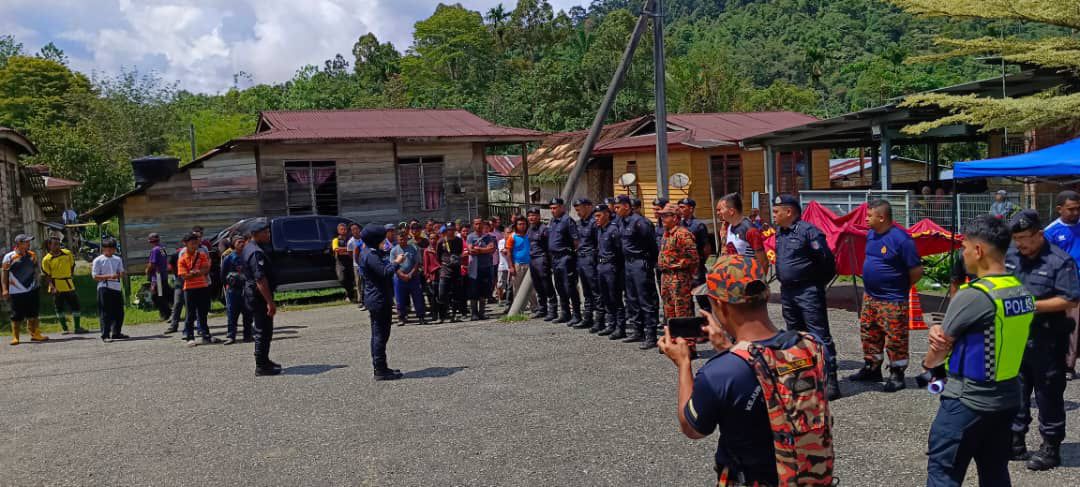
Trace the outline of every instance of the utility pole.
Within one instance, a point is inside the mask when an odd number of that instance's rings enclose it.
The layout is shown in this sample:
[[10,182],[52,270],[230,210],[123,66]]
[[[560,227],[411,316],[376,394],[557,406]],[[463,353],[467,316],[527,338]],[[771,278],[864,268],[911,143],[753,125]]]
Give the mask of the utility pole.
[[651,11],[654,38],[653,55],[654,60],[655,120],[656,133],[657,197],[668,198],[668,160],[667,129],[665,62],[663,12],[663,0],[654,0],[652,13]]
[[195,130],[193,123],[189,124],[189,135],[191,155],[191,161],[194,161],[197,157],[196,145]]

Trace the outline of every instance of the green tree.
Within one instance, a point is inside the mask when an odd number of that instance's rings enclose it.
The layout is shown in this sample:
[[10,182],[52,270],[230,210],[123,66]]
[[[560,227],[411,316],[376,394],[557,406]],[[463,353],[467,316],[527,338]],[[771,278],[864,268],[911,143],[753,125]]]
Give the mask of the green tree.
[[0,70],[6,65],[8,58],[15,56],[24,56],[23,44],[16,41],[14,37],[10,35],[0,35]]
[[491,66],[494,59],[494,42],[485,25],[480,13],[466,9],[459,4],[449,6],[440,3],[432,16],[415,24],[413,46],[401,62],[403,80],[412,99],[421,106],[438,107],[456,106],[461,107],[475,106],[492,78]]
[[0,125],[18,128],[27,128],[32,120],[39,119],[47,123],[59,123],[65,111],[65,97],[70,94],[88,92],[90,88],[89,82],[86,77],[53,60],[20,56],[9,57],[3,68],[0,68]]
[[[937,120],[904,127],[906,133],[919,133],[941,126],[962,123],[981,126],[984,131],[996,130],[1005,128],[1020,131],[1050,126],[1080,126],[1080,93],[1067,93],[1054,89],[1035,96],[1020,98],[985,98],[937,94],[914,95],[905,99],[904,106],[938,106],[949,110],[952,114]],[[1059,34],[1027,39],[1016,36],[998,37],[985,36],[972,38],[938,37],[934,42],[945,51],[916,58],[912,62],[937,61],[975,55],[999,55],[1006,61],[1068,70],[1080,75],[1080,42],[1063,29]],[[929,17],[1000,19],[1039,23],[1066,29],[1080,29],[1080,11],[1075,2],[1056,0],[955,0],[947,2],[928,0],[889,0],[911,13]]]
[[[201,155],[214,148],[235,138],[253,133],[256,125],[256,119],[253,115],[245,113],[224,113],[211,109],[203,109],[186,116],[181,116],[182,122],[186,122],[195,128],[195,155]],[[181,131],[169,134],[166,154],[179,158],[182,165],[191,162],[191,147],[189,135]]]
[[369,33],[360,37],[353,47],[354,65],[354,70],[360,82],[371,94],[375,94],[382,90],[386,83],[392,78],[400,74],[400,67],[401,55],[390,42],[380,43],[374,34]]
[[64,51],[51,42],[49,42],[41,48],[36,56],[42,59],[50,60],[66,66],[68,65],[68,58]]

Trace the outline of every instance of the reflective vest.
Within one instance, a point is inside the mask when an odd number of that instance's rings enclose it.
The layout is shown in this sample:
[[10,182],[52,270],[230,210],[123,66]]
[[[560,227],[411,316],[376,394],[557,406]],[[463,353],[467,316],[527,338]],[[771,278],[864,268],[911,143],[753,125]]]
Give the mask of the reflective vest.
[[994,326],[981,330],[973,330],[958,338],[946,362],[946,367],[950,374],[976,381],[988,381],[1001,382],[1015,378],[1018,374],[1035,310],[1035,299],[1015,276],[994,276],[980,278],[963,285],[959,289],[972,288],[982,291],[994,302],[995,308]]

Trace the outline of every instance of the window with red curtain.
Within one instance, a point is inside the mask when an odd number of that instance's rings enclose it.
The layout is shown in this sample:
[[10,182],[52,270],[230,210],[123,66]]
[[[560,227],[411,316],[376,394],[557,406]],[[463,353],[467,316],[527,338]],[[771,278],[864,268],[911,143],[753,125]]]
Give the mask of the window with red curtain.
[[287,215],[338,215],[338,197],[336,173],[336,163],[332,161],[289,161],[284,164],[286,184],[286,201]]
[[444,161],[443,156],[424,156],[418,157],[398,158],[399,191],[404,215],[409,216],[414,216],[420,213],[441,210],[445,205],[445,195],[443,169]]

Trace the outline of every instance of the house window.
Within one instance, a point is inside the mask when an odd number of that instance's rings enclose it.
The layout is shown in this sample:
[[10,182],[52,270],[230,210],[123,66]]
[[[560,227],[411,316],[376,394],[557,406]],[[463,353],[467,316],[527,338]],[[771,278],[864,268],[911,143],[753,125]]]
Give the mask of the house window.
[[338,194],[336,172],[336,165],[334,161],[288,161],[284,165],[286,184],[287,215],[338,215]]
[[408,215],[439,210],[445,207],[444,175],[444,156],[403,157],[398,159],[399,185],[403,214]]
[[781,152],[777,154],[776,170],[777,180],[777,189],[778,193],[798,194],[800,189],[809,189],[809,180],[807,173],[807,167],[804,152]]
[[742,189],[741,158],[740,154],[725,154],[725,155],[710,156],[711,173],[713,190],[718,196],[733,193],[741,193]]

